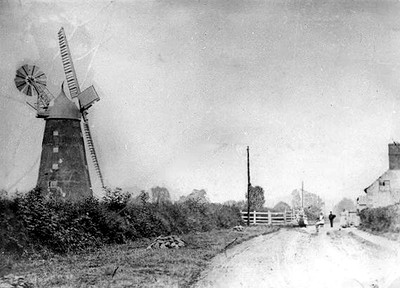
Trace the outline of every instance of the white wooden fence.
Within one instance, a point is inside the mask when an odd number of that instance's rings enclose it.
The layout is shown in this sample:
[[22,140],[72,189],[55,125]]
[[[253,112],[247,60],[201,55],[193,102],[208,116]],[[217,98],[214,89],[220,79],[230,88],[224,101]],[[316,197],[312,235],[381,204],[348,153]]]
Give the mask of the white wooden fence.
[[[296,218],[294,211],[290,210],[289,211],[279,212],[273,212],[269,211],[265,212],[260,212],[254,211],[250,212],[250,224],[255,225],[278,225],[280,226],[294,224],[292,223],[297,223]],[[248,216],[247,215],[247,211],[241,211],[243,222],[247,223]]]

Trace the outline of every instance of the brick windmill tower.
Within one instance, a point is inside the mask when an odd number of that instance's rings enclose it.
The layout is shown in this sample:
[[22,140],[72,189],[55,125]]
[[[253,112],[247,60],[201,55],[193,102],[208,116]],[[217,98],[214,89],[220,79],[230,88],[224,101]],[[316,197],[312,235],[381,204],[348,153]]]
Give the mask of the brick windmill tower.
[[89,87],[81,92],[78,83],[66,37],[62,27],[58,34],[62,60],[70,95],[70,99],[65,93],[62,85],[60,94],[56,98],[46,89],[46,76],[35,66],[25,65],[17,70],[15,80],[16,87],[32,100],[26,102],[37,111],[37,118],[43,118],[46,122],[43,136],[41,158],[37,186],[50,195],[58,199],[65,199],[76,201],[93,195],[86,154],[86,150],[91,157],[94,169],[104,189],[104,182],[96,155],[89,127],[87,116],[87,111],[99,98],[93,86]]

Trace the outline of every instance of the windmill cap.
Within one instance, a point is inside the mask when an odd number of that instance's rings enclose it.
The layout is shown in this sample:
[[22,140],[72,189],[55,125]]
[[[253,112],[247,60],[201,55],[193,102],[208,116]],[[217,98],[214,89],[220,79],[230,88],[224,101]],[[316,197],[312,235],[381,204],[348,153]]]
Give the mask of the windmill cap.
[[54,103],[53,105],[49,107],[49,115],[46,119],[67,119],[80,120],[81,118],[81,114],[79,110],[73,102],[67,98],[62,88],[60,93],[56,99],[55,98]]

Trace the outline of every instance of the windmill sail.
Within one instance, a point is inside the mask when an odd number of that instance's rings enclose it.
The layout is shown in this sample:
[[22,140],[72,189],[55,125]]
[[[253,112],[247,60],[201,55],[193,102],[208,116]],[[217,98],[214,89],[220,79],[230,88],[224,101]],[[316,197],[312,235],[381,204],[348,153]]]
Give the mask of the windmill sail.
[[[81,93],[73,64],[72,59],[67,40],[65,33],[62,27],[58,33],[59,43],[64,70],[66,76],[67,82],[71,97],[72,98],[78,97],[79,106],[80,110],[83,111],[83,124],[86,141],[91,158],[94,165],[95,170],[101,182],[102,188],[105,188],[103,179],[98,161],[92,139],[89,126],[88,120],[86,116],[85,110],[91,106],[94,102],[100,100],[96,93],[82,93],[81,97],[79,97]],[[89,90],[94,92],[94,88]]]
[[103,188],[105,187],[104,182],[102,175],[97,159],[96,153],[94,147],[93,142],[90,131],[89,125],[87,121],[84,121],[83,124],[85,137],[86,137],[88,147],[94,166],[94,168],[98,177],[99,177],[101,184]]
[[58,35],[60,48],[62,61],[67,81],[68,87],[70,92],[71,98],[75,98],[76,97],[80,94],[80,90],[72,60],[72,59],[65,33],[63,28],[62,27],[58,33]]

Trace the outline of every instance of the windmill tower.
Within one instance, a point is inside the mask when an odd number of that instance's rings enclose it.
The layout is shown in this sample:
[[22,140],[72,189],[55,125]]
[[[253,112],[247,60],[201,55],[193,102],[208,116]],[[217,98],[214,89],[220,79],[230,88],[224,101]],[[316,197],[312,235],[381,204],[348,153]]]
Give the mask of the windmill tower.
[[56,99],[46,88],[46,76],[35,66],[24,65],[17,71],[15,81],[17,88],[28,96],[36,96],[36,103],[26,102],[37,111],[37,117],[46,120],[42,144],[42,149],[37,186],[57,198],[66,199],[76,201],[93,195],[87,162],[85,144],[93,162],[95,171],[104,189],[104,182],[96,155],[87,117],[87,111],[99,98],[93,86],[89,87],[81,92],[73,65],[71,54],[63,28],[61,28],[58,35],[62,61],[71,99],[67,97],[62,86],[60,93]]

